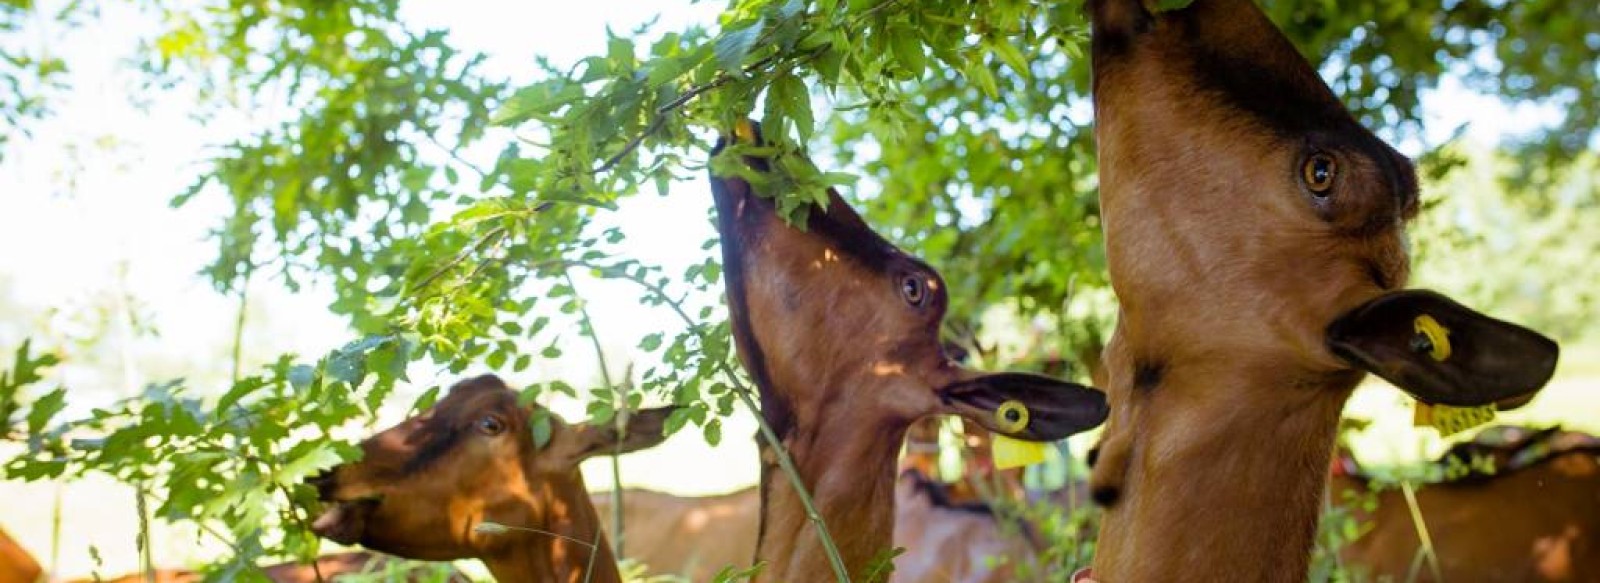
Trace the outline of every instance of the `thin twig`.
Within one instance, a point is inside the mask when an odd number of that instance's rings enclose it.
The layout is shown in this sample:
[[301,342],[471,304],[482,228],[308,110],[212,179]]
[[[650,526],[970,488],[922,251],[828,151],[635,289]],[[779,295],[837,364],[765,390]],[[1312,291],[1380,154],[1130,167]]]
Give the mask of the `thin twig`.
[[[586,541],[569,536],[553,532],[535,528],[515,526],[498,523],[493,523],[496,527],[550,536],[585,546],[592,549],[597,548],[597,544]],[[485,525],[480,523],[480,527]],[[596,543],[599,541],[597,537]]]
[[[197,528],[215,538],[233,550],[236,557],[245,554],[244,550],[239,547],[230,539],[217,532],[203,521],[197,519],[193,521]],[[253,561],[247,564],[270,580],[271,576],[265,569],[256,564]],[[145,495],[156,500],[160,505],[165,506],[168,501],[154,493],[146,492]]]
[[[276,484],[278,489],[285,497],[289,504],[289,512],[291,516],[299,525],[302,530],[306,532],[312,532],[311,527],[301,515],[299,506],[295,505],[293,498],[287,487],[280,483]],[[325,583],[324,577],[320,570],[320,561],[314,558],[310,563],[317,583]]]
[[425,138],[457,162],[480,176],[480,178],[488,178],[490,174],[473,163],[463,158],[452,148],[447,147],[436,138],[432,133],[424,132]]
[[[1400,486],[1408,507],[1415,530],[1419,536],[1420,546],[1419,551],[1426,560],[1436,581],[1442,580],[1441,570],[1430,535],[1416,499],[1414,491],[1409,482],[1401,481]],[[1418,565],[1414,564],[1412,570],[1413,578]]]
[[[622,453],[622,446],[627,417],[627,402],[624,396],[619,406],[615,407],[615,423],[618,433],[611,461],[613,489],[611,497],[613,502],[612,517],[613,551],[619,560],[624,557],[624,533],[623,504],[619,457]],[[577,303],[582,324],[587,328],[597,359],[602,382],[610,390],[615,391],[618,385],[614,384],[608,372],[609,368],[602,345],[598,339],[598,331],[587,309],[585,300],[577,291],[576,285],[568,270],[563,270],[563,276]]]
[[[250,262],[242,274],[242,282],[239,289],[239,297],[231,355],[231,381],[235,386],[240,382],[242,367],[242,345],[249,304],[248,288],[254,265]],[[310,532],[310,527],[301,515],[292,495],[284,484],[278,483],[277,488],[285,497],[290,515],[299,525],[303,531]],[[319,562],[314,558],[310,562],[316,583],[325,583],[325,578],[321,572]],[[254,427],[253,423],[246,421],[247,426]],[[244,410],[242,406],[235,403],[235,407]]]
[[241,276],[241,283],[239,289],[239,300],[235,323],[231,355],[231,379],[234,384],[238,383],[241,378],[243,333],[246,325],[248,301],[248,288],[255,264],[248,261]]
[[493,240],[506,235],[505,227],[494,227],[470,247],[459,254],[443,266],[421,279],[412,289],[419,290],[424,289],[446,273],[458,266],[473,254],[480,252]]
[[[761,414],[759,407],[751,397],[752,391],[741,382],[736,374],[724,359],[718,358],[715,363],[733,386],[733,392],[756,419],[761,434],[773,450],[781,469],[788,477],[807,514],[808,519],[816,529],[818,536],[839,583],[850,583],[850,577],[839,551],[809,492],[781,441]],[[633,282],[647,289],[663,301],[689,326],[691,331],[705,340],[703,327],[687,314],[680,302],[671,298],[662,287],[639,277],[623,272],[620,278]],[[603,276],[612,277],[608,268],[583,261],[572,261],[567,264],[586,267],[599,271]]]

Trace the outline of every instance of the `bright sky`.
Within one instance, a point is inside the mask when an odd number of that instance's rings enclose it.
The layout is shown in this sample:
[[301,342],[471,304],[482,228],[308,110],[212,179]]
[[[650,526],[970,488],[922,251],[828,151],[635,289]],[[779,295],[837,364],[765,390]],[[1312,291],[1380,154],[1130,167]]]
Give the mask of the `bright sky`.
[[[65,367],[61,371],[78,407],[131,391],[127,388],[176,376],[212,383],[223,381],[236,301],[218,294],[195,273],[215,254],[205,235],[225,214],[222,196],[203,196],[180,210],[167,205],[197,174],[208,145],[225,142],[250,127],[244,114],[202,125],[187,118],[191,103],[159,92],[140,96],[148,110],[129,106],[139,76],[121,60],[153,25],[118,3],[105,3],[105,22],[56,40],[42,33],[19,42],[45,44],[70,61],[72,91],[52,102],[56,114],[33,126],[32,138],[13,138],[0,170],[0,298],[41,310],[56,308],[69,315],[107,302],[120,288],[140,303],[160,336],[140,338],[129,346],[128,367],[118,375],[100,375],[85,367]],[[713,28],[722,3],[591,0],[559,3],[492,0],[405,3],[404,16],[417,27],[447,28],[456,47],[490,55],[485,72],[527,80],[534,55],[547,55],[559,64],[604,51],[604,29],[627,31],[661,13],[657,31],[680,30],[694,23]],[[662,448],[624,458],[624,480],[682,493],[722,492],[755,479],[754,424],[744,415],[727,422],[723,447],[708,450],[696,431],[685,431]],[[705,256],[699,245],[715,234],[707,221],[708,187],[699,179],[674,185],[669,196],[643,195],[624,201],[622,210],[609,218],[629,235],[626,252],[675,274]],[[329,293],[314,287],[293,295],[271,280],[253,286],[250,359],[257,364],[286,351],[316,357],[352,338],[339,320],[328,313]],[[1425,99],[1427,140],[1439,142],[1461,123],[1470,123],[1468,136],[1483,142],[1555,120],[1558,112],[1536,107],[1507,108],[1493,97],[1469,94],[1449,79]],[[647,331],[678,328],[668,312],[640,306],[630,285],[580,280],[606,346],[625,356]],[[582,386],[595,376],[592,351],[572,331],[562,360],[538,365],[540,377],[563,378]],[[46,322],[0,324],[0,344],[14,345],[24,334],[49,337],[85,333],[81,319],[59,316]],[[598,461],[585,467],[591,488],[610,483],[609,466]],[[127,533],[84,532],[69,540],[127,540]],[[27,517],[3,517],[10,527],[48,517],[41,508]],[[533,375],[510,375],[514,381],[534,382]],[[420,377],[419,382],[450,382],[449,378]],[[613,365],[620,374],[623,359],[613,355]],[[1413,155],[1421,149],[1414,143],[1402,147]],[[102,350],[93,358],[118,358]],[[580,410],[564,407],[570,419]]]

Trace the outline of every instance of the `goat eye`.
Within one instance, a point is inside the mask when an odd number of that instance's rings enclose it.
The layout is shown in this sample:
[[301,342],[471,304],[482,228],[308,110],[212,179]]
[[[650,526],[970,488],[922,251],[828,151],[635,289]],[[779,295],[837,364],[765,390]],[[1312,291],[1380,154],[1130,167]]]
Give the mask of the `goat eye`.
[[1316,153],[1307,158],[1303,164],[1302,171],[1302,177],[1307,187],[1315,195],[1320,197],[1327,196],[1328,192],[1332,188],[1337,168],[1335,160],[1330,156],[1320,153]]
[[920,277],[912,276],[906,276],[901,279],[901,292],[904,300],[909,304],[913,306],[921,306],[926,299],[927,293],[926,287],[924,282]]
[[478,420],[476,424],[477,430],[487,435],[497,435],[503,432],[505,428],[503,423],[497,418],[492,416],[487,416]]

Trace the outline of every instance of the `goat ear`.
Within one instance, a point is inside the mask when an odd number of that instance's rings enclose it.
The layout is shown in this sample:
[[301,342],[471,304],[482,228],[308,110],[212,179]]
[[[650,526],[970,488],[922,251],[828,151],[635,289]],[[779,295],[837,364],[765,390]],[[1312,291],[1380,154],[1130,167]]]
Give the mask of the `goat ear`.
[[1054,441],[1100,425],[1107,417],[1109,410],[1105,394],[1095,389],[1038,375],[1016,373],[981,374],[956,382],[939,390],[939,396],[944,405],[944,412],[972,419],[990,431],[1010,437],[1035,441]]
[[567,427],[565,436],[558,436],[549,453],[560,460],[551,460],[574,465],[594,456],[628,453],[656,446],[665,441],[664,428],[667,417],[677,406],[648,409],[631,412],[624,430],[619,434],[614,423],[598,424],[581,423]]
[[1331,352],[1353,365],[1378,375],[1425,403],[1458,406],[1479,406],[1493,403],[1514,406],[1524,403],[1552,377],[1560,349],[1554,341],[1532,330],[1480,314],[1438,293],[1419,289],[1387,293],[1342,315],[1328,329],[1326,339]]

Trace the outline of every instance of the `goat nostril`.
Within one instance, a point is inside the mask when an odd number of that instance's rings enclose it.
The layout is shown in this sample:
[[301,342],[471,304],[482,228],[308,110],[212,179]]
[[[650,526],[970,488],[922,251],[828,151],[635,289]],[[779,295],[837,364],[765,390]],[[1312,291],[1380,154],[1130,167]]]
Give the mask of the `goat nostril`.
[[1109,508],[1116,503],[1120,496],[1120,492],[1116,487],[1108,486],[1094,488],[1091,493],[1092,499],[1103,508]]

